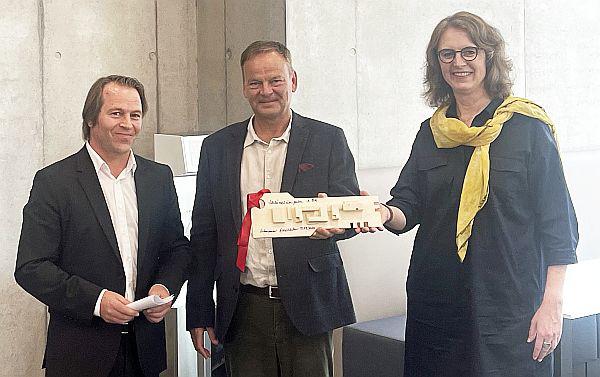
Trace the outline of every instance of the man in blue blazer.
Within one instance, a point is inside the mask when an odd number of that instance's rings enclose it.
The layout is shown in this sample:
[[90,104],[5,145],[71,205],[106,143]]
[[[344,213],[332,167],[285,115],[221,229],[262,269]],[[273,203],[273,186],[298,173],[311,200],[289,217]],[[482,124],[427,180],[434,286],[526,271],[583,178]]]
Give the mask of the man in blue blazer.
[[28,202],[23,211],[23,222],[14,277],[24,289],[49,307],[50,316],[44,362],[47,377],[143,377],[157,377],[166,367],[164,317],[170,309],[170,303],[146,310],[142,314],[126,306],[131,301],[154,294],[164,297],[178,292],[184,280],[190,256],[189,243],[184,235],[172,174],[169,168],[133,154],[131,146],[141,127],[147,105],[142,84],[134,78],[122,76],[109,76],[98,79],[90,89],[84,106],[82,130],[86,143],[80,151],[37,172]]
[[[333,196],[359,195],[359,190],[354,169],[354,161],[341,128],[295,114],[290,108],[291,98],[297,87],[297,79],[288,49],[278,42],[258,41],[250,45],[241,56],[244,94],[255,114],[251,118],[218,131],[204,140],[201,152],[192,222],[191,239],[195,262],[187,292],[187,326],[197,350],[206,358],[211,354],[202,344],[203,335],[207,331],[213,344],[223,343],[228,373],[232,376],[259,377],[282,376],[332,376],[332,329],[355,322],[355,316],[341,257],[335,241],[355,235],[354,230],[332,229],[319,229],[309,238],[244,239],[240,234],[244,215],[260,190],[267,189],[273,192],[288,192],[297,197],[314,197],[321,193]],[[217,290],[216,314],[212,291],[216,280]],[[247,252],[241,246],[247,243]]]

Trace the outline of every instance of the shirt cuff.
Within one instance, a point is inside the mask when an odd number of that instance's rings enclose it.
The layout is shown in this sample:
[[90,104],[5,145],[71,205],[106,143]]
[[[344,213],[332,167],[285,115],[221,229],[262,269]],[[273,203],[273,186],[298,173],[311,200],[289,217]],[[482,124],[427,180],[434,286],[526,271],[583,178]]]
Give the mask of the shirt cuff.
[[101,301],[105,292],[107,291],[107,289],[103,289],[100,293],[95,306],[94,311],[94,316],[100,317],[100,309]]

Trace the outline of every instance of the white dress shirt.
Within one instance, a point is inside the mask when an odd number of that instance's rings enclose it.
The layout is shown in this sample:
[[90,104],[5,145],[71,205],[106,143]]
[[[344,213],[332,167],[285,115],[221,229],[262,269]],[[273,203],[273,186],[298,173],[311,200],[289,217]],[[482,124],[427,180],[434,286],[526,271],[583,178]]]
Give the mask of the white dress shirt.
[[[135,299],[135,293],[137,274],[138,230],[138,216],[137,199],[134,175],[137,166],[133,152],[131,151],[126,167],[116,178],[111,174],[109,166],[88,143],[85,145],[91,158],[102,189],[114,229],[126,279],[125,298],[131,301]],[[100,316],[100,303],[106,288],[99,295],[93,315]]]
[[[273,139],[268,143],[258,137],[253,126],[254,116],[249,120],[242,158],[240,176],[240,189],[242,208],[242,217],[247,213],[247,194],[254,193],[266,188],[273,192],[280,192],[291,127],[291,117],[287,128],[281,136]],[[240,283],[263,287],[268,285],[277,286],[277,281],[272,239],[268,238],[254,239],[250,233],[246,263],[246,268],[240,277]]]

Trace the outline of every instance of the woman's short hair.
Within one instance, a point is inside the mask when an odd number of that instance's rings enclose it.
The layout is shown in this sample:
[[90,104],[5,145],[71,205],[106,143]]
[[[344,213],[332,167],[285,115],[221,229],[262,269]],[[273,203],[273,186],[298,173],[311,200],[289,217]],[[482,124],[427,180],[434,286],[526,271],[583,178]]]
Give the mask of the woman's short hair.
[[426,70],[424,82],[425,88],[423,95],[429,106],[436,107],[448,104],[455,99],[451,88],[443,77],[438,56],[438,44],[443,33],[449,28],[455,28],[465,31],[476,46],[484,50],[486,55],[486,75],[484,81],[484,86],[487,93],[491,98],[505,98],[511,94],[512,82],[509,75],[512,68],[512,64],[505,51],[505,42],[498,30],[484,21],[481,17],[465,11],[461,11],[440,21],[435,28],[431,36],[426,53]]
[[136,89],[140,97],[142,108],[142,116],[144,116],[148,107],[143,84],[135,78],[118,75],[111,75],[109,76],[99,78],[91,87],[87,95],[82,113],[83,122],[82,123],[82,135],[84,140],[89,140],[90,136],[90,127],[95,124],[103,104],[103,100],[102,93],[105,86],[110,83],[115,83],[119,85]]

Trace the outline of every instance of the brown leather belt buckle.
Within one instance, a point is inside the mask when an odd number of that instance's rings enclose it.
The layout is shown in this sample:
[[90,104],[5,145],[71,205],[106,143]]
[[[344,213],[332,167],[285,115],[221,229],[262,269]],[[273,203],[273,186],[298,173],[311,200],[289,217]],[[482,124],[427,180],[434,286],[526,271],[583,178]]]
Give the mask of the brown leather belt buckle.
[[279,293],[279,288],[276,286],[268,286],[268,295],[270,299],[277,299],[277,300],[281,299],[281,297]]

